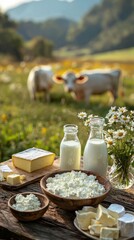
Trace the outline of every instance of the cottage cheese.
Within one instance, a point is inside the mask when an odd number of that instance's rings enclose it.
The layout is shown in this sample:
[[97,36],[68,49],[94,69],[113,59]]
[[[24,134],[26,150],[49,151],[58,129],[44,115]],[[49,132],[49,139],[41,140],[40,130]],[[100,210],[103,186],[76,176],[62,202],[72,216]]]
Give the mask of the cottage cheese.
[[79,198],[81,199],[95,197],[101,195],[105,192],[105,189],[103,185],[99,183],[95,176],[94,175],[90,175],[88,176],[87,174],[80,171],[70,171],[72,172],[68,172],[61,174],[56,174],[55,177],[49,177],[46,182],[47,190],[53,193],[54,194],[67,198],[74,198],[78,199]]
[[38,199],[34,194],[28,194],[26,197],[21,194],[18,194],[15,198],[16,203],[12,205],[13,208],[19,211],[37,210],[40,208],[41,204],[41,203]]

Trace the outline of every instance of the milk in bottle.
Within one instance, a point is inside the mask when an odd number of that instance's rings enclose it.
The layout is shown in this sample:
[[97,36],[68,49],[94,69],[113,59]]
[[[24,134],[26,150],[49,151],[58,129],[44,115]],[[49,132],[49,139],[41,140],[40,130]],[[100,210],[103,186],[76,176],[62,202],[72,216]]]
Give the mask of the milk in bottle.
[[103,118],[95,117],[91,119],[90,124],[90,133],[89,138],[86,144],[83,155],[83,169],[92,171],[99,175],[106,177],[108,161],[107,147],[103,137],[103,130],[104,120]]
[[64,137],[61,142],[60,147],[60,169],[65,170],[79,170],[80,168],[81,150],[81,145],[77,135],[78,130],[78,126],[73,124],[68,124],[64,126]]

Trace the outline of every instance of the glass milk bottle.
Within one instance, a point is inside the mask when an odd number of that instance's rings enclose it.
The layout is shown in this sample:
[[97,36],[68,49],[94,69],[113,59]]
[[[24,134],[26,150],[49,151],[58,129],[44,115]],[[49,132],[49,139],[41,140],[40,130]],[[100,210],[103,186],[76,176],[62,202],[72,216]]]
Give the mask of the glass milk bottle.
[[64,136],[61,142],[60,147],[60,169],[63,170],[78,170],[80,169],[81,151],[81,145],[77,135],[78,130],[78,126],[73,124],[68,124],[64,126]]
[[92,171],[99,175],[106,177],[108,162],[108,160],[107,147],[103,137],[103,131],[104,119],[100,117],[93,117],[90,122],[90,133],[89,138],[86,144],[83,155],[83,169],[86,170]]

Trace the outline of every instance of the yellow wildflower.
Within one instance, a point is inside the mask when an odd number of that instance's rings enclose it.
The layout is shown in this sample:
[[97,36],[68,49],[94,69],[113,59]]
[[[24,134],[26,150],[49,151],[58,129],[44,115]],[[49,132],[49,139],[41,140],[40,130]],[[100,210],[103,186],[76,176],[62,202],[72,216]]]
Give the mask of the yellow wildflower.
[[43,135],[45,135],[47,131],[47,128],[43,127],[42,126],[41,133]]
[[7,115],[6,114],[2,114],[1,117],[2,122],[6,122],[7,120]]

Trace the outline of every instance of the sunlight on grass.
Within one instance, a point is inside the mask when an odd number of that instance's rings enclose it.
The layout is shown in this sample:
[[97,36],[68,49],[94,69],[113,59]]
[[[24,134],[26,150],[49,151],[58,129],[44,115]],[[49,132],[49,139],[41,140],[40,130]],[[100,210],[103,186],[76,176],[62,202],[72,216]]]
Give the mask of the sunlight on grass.
[[128,61],[130,62],[134,62],[134,48],[132,48],[117,50],[112,51],[96,54],[90,54],[90,49],[86,48],[81,49],[75,48],[77,49],[69,49],[65,47],[57,51],[55,51],[54,55],[57,56],[57,55],[62,58],[75,58],[79,59],[79,58],[84,60],[93,61],[101,60],[106,61],[117,61],[124,62]]
[[[100,96],[91,96],[90,106],[86,106],[84,102],[77,102],[73,100],[70,94],[64,92],[63,85],[54,85],[51,92],[51,101],[49,104],[45,102],[42,95],[39,95],[37,101],[33,102],[30,101],[27,89],[27,76],[34,63],[28,63],[14,64],[0,64],[0,162],[9,159],[13,153],[20,151],[33,146],[49,150],[54,152],[59,156],[59,147],[63,134],[63,126],[68,123],[76,123],[79,127],[79,133],[78,133],[83,149],[87,140],[88,134],[86,130],[79,121],[77,117],[78,112],[87,110],[87,112],[103,116],[105,115],[109,108],[108,104],[109,96],[107,93]],[[70,68],[78,72],[85,68],[104,68],[104,66],[113,68],[117,67],[121,69],[123,74],[122,77],[125,94],[124,98],[119,95],[119,97],[116,101],[116,106],[127,106],[129,110],[134,108],[134,98],[133,94],[134,78],[133,68],[132,64],[120,63],[107,63],[105,66],[103,62],[95,61],[93,62],[75,58],[53,63],[52,66],[56,73],[62,73]]]
[[95,54],[91,57],[93,57],[93,59],[98,60],[107,60],[122,61],[134,61],[134,48],[130,48],[130,49],[123,50],[119,50],[115,51],[97,54]]

